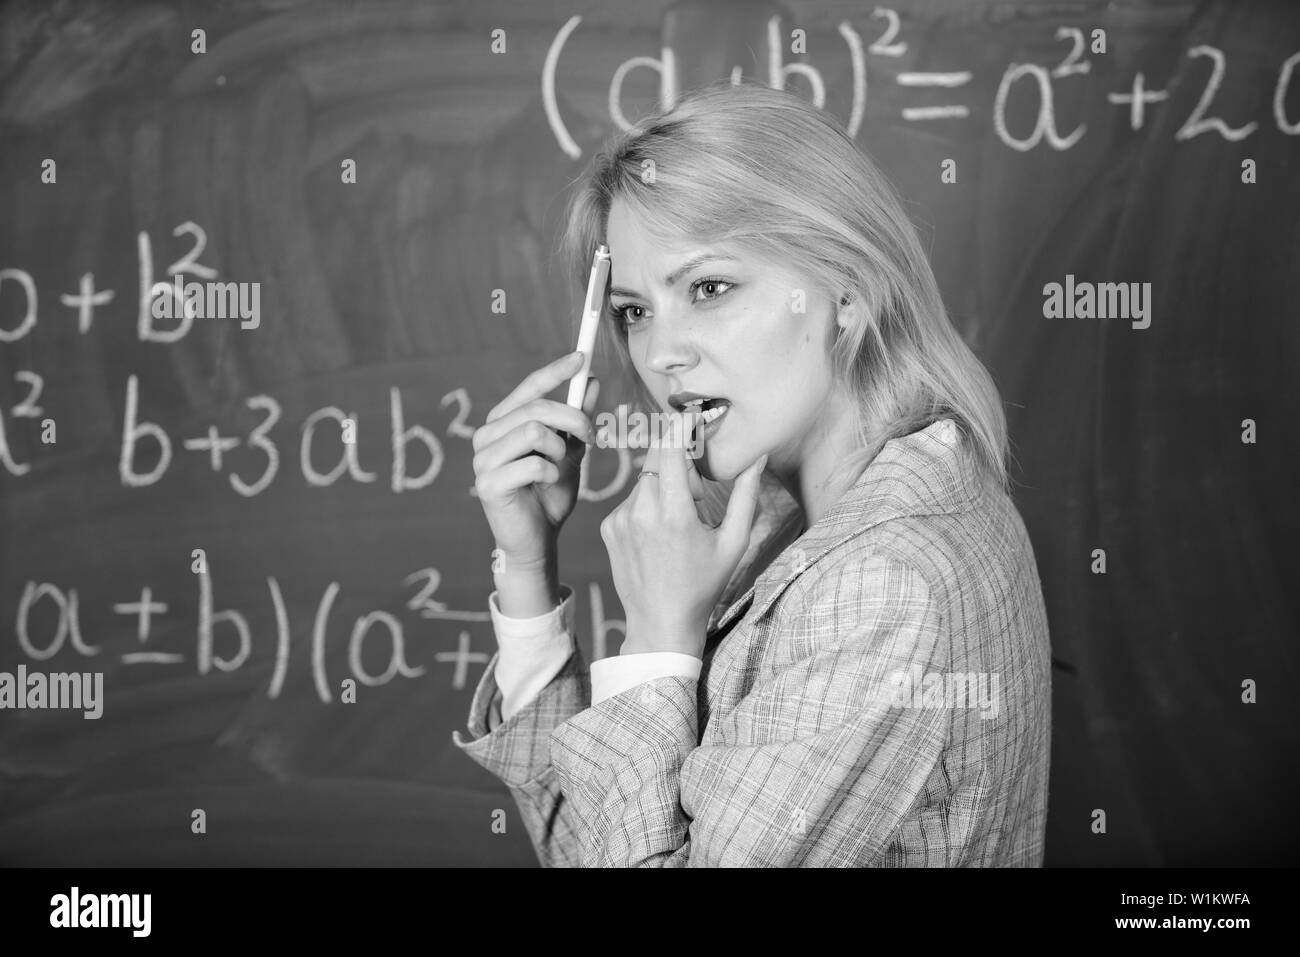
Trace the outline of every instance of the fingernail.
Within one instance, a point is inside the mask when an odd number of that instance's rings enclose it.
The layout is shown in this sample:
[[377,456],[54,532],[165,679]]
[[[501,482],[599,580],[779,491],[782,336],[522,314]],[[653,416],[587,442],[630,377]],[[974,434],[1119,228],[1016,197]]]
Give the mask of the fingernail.
[[570,354],[568,358],[569,362],[572,364],[575,359],[581,360],[583,356],[583,352],[579,350]]

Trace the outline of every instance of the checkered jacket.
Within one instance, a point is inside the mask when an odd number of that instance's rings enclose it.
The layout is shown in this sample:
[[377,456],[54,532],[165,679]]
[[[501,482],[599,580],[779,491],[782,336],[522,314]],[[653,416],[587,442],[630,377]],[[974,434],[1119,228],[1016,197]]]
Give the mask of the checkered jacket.
[[[549,686],[508,720],[488,731],[487,713],[497,695],[492,657],[476,690],[468,719],[469,737],[454,732],[454,744],[509,786],[543,866],[1042,866],[1047,805],[1051,719],[1049,630],[1033,551],[1021,518],[1006,493],[977,479],[952,419],[940,419],[921,431],[888,442],[847,494],[773,560],[710,627],[700,678],[656,678],[591,706],[589,668],[578,646]],[[943,692],[963,679],[997,689],[992,708]]]

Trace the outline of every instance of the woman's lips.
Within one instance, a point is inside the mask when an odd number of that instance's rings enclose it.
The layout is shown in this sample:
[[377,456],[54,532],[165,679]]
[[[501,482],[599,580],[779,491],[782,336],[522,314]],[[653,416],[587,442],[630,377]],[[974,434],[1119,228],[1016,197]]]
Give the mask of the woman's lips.
[[716,413],[708,422],[702,420],[697,424],[692,437],[692,444],[701,441],[706,441],[714,437],[720,429],[723,422],[727,417],[731,409],[730,403],[727,403],[720,413]]

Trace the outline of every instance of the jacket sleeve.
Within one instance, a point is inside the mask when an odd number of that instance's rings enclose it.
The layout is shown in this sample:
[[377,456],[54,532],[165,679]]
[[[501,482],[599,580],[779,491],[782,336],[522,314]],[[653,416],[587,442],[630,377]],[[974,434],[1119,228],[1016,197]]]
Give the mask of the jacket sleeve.
[[571,815],[556,781],[549,757],[549,737],[558,724],[595,702],[661,674],[699,674],[700,659],[671,653],[616,656],[587,665],[573,642],[573,595],[570,586],[561,585],[562,604],[547,614],[531,619],[514,619],[500,613],[493,593],[488,600],[499,649],[487,665],[471,704],[468,720],[469,739],[454,731],[452,741],[476,762],[506,783],[519,809],[542,866],[577,864]]
[[545,781],[564,795],[566,859],[585,866],[867,866],[888,863],[891,839],[911,809],[925,797],[925,783],[941,762],[952,718],[945,707],[898,706],[894,678],[903,672],[947,670],[951,651],[944,618],[923,578],[907,564],[882,556],[843,559],[793,603],[802,607],[781,643],[790,650],[781,661],[763,663],[747,696],[711,716],[710,740],[727,742],[699,745],[697,680],[675,676],[652,680],[574,713],[555,726],[549,742],[553,770]]
[[488,712],[500,693],[494,676],[501,652],[493,654],[476,689],[468,718],[469,739],[454,730],[452,742],[477,763],[506,783],[520,811],[523,821],[542,867],[576,866],[580,861],[577,828],[581,826],[561,790],[560,783],[550,757],[550,741],[553,731],[569,718],[588,708],[591,700],[590,671],[575,642],[575,648],[558,673],[534,698],[496,727],[488,728]]

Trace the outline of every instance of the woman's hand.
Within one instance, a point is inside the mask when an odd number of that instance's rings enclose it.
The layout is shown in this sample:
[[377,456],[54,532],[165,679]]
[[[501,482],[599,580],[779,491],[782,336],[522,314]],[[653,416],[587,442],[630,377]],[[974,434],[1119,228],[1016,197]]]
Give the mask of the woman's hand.
[[764,455],[737,477],[723,522],[715,529],[700,520],[689,487],[686,441],[692,421],[674,412],[671,435],[653,442],[643,469],[659,474],[639,478],[627,499],[601,522],[601,535],[609,553],[613,578],[625,611],[627,634],[620,654],[666,651],[702,656],[709,616],[747,547],[757,499],[760,475],[768,457]]
[[[581,412],[562,402],[541,398],[580,370],[581,356],[574,352],[532,372],[504,399],[486,415],[486,422],[473,435],[475,487],[503,561],[509,566],[541,569],[554,558],[556,538],[562,525],[576,504],[580,467],[587,446],[596,442],[591,419],[600,383],[591,376]],[[570,433],[567,440],[558,431]]]

